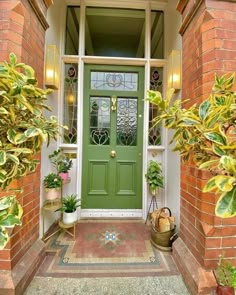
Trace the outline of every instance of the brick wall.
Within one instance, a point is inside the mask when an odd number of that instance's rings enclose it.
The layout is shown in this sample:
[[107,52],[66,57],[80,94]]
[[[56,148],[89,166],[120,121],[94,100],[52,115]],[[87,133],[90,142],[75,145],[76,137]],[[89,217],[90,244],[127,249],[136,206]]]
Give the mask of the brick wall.
[[[46,25],[36,16],[35,11],[32,7],[29,2],[35,2],[26,0],[18,1],[0,1],[0,60],[3,61],[7,59],[10,52],[16,53],[19,63],[20,61],[30,65],[35,69],[37,78],[39,82],[39,86],[42,86],[43,82],[44,56],[44,40]],[[19,260],[34,243],[39,238],[39,223],[40,183],[40,164],[35,173],[31,173],[22,179],[14,182],[13,187],[23,187],[24,193],[16,195],[23,208],[24,212],[22,221],[24,225],[15,227],[11,239],[6,248],[0,252],[0,270],[10,270],[16,265]],[[36,1],[36,9],[40,2],[40,8],[43,9],[42,13],[46,13],[46,8],[44,0]],[[6,193],[1,193],[0,196],[1,198]],[[37,156],[40,160],[40,155]]]
[[[188,5],[184,7],[179,4],[179,9],[183,16],[183,22],[180,32],[183,38],[183,74],[182,97],[191,99],[186,105],[187,107],[194,103],[198,103],[209,96],[212,87],[215,73],[219,75],[236,71],[236,3],[229,1],[208,0],[190,1],[179,1]],[[181,213],[180,236],[188,248],[202,266],[207,269],[215,268],[219,255],[224,253],[226,258],[230,258],[236,262],[236,218],[222,219],[215,216],[214,212],[215,206],[218,196],[212,193],[202,193],[201,190],[209,177],[208,172],[198,170],[191,162],[187,164],[182,164],[181,171]]]

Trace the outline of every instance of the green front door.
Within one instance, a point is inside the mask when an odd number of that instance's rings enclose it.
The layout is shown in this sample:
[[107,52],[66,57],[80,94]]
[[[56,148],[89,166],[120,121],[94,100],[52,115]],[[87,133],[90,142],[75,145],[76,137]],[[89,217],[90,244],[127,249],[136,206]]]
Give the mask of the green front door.
[[101,209],[142,209],[142,144],[143,122],[143,108],[144,86],[143,67],[109,66],[85,65],[84,88],[83,129],[82,181],[82,208]]

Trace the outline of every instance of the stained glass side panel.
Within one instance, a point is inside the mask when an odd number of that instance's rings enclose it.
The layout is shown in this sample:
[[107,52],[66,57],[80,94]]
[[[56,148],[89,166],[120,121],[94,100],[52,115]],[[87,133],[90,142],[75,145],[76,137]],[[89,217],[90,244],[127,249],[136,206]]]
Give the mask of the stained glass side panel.
[[136,146],[137,142],[137,99],[135,98],[118,98],[117,101],[117,121],[116,125],[117,135],[117,145],[130,146]]
[[65,64],[64,69],[64,74],[65,78],[64,82],[64,86],[63,119],[63,124],[67,126],[69,130],[64,130],[63,139],[63,143],[70,144],[76,144],[77,142],[77,97],[78,75],[78,65],[76,64]]
[[91,89],[104,90],[112,90],[131,91],[137,91],[138,89],[138,73],[116,72],[106,72],[92,71],[91,74]]
[[[161,145],[162,140],[161,137],[161,126],[159,125],[153,127],[153,119],[158,116],[158,112],[157,107],[153,104],[149,103],[149,124],[148,143],[150,145]],[[158,91],[162,93],[163,70],[163,68],[152,67],[151,69],[150,76],[150,90]]]
[[90,134],[90,144],[93,145],[109,145],[110,143],[110,97],[90,97],[90,126],[89,130]]

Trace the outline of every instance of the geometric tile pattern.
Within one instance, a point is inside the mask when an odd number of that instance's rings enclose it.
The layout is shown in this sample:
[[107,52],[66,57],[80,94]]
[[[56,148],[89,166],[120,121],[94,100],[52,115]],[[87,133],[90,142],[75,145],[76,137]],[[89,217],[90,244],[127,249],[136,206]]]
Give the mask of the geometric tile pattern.
[[47,255],[36,276],[61,277],[131,277],[142,276],[173,275],[179,273],[176,267],[170,252],[162,252],[153,247],[150,241],[150,227],[140,220],[91,220],[87,221],[79,221],[76,227],[76,238],[75,240],[65,232],[61,232],[48,240],[47,245]]

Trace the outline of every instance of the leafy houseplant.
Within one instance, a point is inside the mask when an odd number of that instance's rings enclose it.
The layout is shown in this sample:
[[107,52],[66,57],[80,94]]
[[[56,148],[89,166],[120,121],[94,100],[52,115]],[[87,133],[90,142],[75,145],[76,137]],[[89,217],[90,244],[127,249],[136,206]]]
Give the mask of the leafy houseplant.
[[62,185],[62,178],[58,175],[54,173],[49,173],[49,174],[45,176],[43,181],[45,189],[45,199],[48,200],[54,200],[60,197],[60,189]]
[[218,266],[216,270],[214,272],[215,277],[218,285],[217,290],[217,294],[221,295],[222,294],[235,294],[234,291],[234,290],[236,287],[236,266],[233,266],[230,262],[229,260],[225,260],[221,255],[219,258]]
[[0,199],[0,251],[4,248],[7,243],[9,239],[9,235],[7,229],[8,228],[12,228],[16,225],[21,225],[21,218],[23,213],[23,209],[19,203],[16,199],[14,195],[9,195],[11,196],[7,196]]
[[64,153],[63,152],[61,149],[57,149],[59,150],[56,150],[51,154],[49,156],[50,161],[54,167],[55,167],[57,172],[61,177],[64,180],[62,181],[66,181],[69,179],[69,175],[68,171],[71,169],[72,165],[72,161],[69,157],[69,156]]
[[44,141],[49,144],[50,139],[56,139],[59,130],[57,119],[53,116],[49,119],[44,116],[44,110],[52,111],[45,103],[48,94],[51,93],[51,90],[45,90],[37,87],[37,82],[33,68],[23,63],[17,63],[17,59],[15,54],[11,53],[9,57],[10,62],[0,62],[0,117],[1,131],[0,140],[1,144],[0,149],[0,188],[4,189],[14,180],[26,175],[28,171],[35,171],[37,165],[39,161],[35,160],[35,155],[39,152]]
[[80,203],[79,205],[80,200],[76,198],[78,197],[77,196],[73,194],[67,196],[62,198],[62,206],[61,210],[62,212],[71,213],[75,212],[78,207],[80,207]]
[[46,189],[46,190],[54,188],[59,190],[61,188],[62,184],[62,180],[60,176],[54,173],[49,173],[49,174],[45,176],[43,182]]
[[70,224],[76,221],[77,219],[77,208],[80,207],[80,203],[79,205],[80,200],[76,198],[78,197],[77,196],[73,194],[69,195],[68,195],[62,198],[62,208],[58,209],[62,212],[63,212],[63,223],[66,224]]
[[[52,111],[46,104],[47,96],[52,91],[42,89],[37,86],[37,80],[35,77],[35,73],[33,68],[23,63],[17,63],[17,59],[15,53],[10,53],[8,62],[0,62],[0,123],[1,127],[0,140],[0,189],[3,191],[11,184],[13,180],[18,179],[30,172],[34,172],[39,161],[35,157],[41,150],[42,145],[46,140],[48,145],[51,139],[56,139],[59,131],[59,126],[56,117],[52,116],[48,119],[44,114],[45,110]],[[9,238],[4,227],[6,223],[13,225],[20,224],[20,218],[22,214],[22,210],[14,195],[9,197],[4,197],[0,199],[0,247],[4,247]]]
[[236,126],[235,122],[236,114],[236,93],[231,90],[234,83],[235,75],[219,77],[215,74],[215,81],[212,94],[199,105],[194,104],[186,110],[183,106],[185,102],[178,99],[171,103],[171,99],[174,92],[174,88],[168,91],[166,99],[163,99],[161,93],[157,91],[149,91],[147,100],[156,105],[158,110],[158,115],[153,122],[153,127],[164,121],[164,126],[169,129],[174,129],[175,132],[171,142],[175,141],[174,151],[178,151],[185,162],[192,158],[200,169],[206,169],[212,173],[212,175],[203,189],[203,192],[213,191],[221,194],[217,202],[215,210],[216,215],[223,218],[236,216],[236,156],[235,152],[236,146]]
[[161,163],[157,162],[153,160],[150,160],[149,163],[147,171],[146,175],[145,173],[146,180],[149,186],[151,192],[155,195],[156,193],[157,188],[161,187],[162,189],[164,186],[164,177],[162,174],[162,170]]
[[58,173],[65,173],[69,171],[71,169],[72,165],[72,161],[61,149],[57,149],[59,150],[56,150],[51,154],[49,156],[50,161],[54,167],[55,167]]

